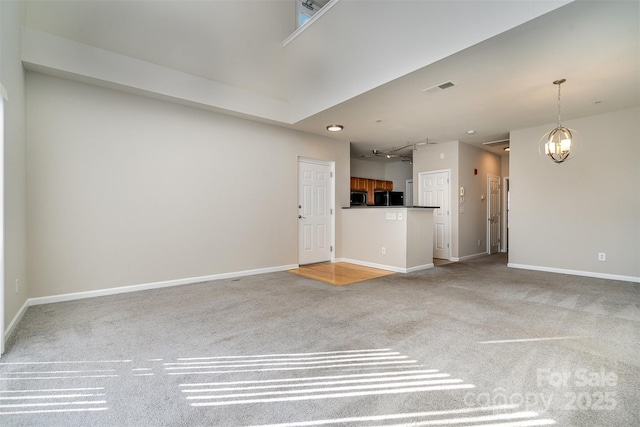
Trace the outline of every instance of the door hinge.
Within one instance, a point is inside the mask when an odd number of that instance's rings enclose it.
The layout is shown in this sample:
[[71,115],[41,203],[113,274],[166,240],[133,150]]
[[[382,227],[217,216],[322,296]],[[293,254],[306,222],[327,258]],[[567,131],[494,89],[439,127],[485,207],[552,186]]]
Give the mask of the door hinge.
[[334,209],[330,208],[330,215],[333,215],[333,210]]
[[333,252],[333,247],[331,244],[330,248],[330,252]]
[[449,243],[447,243],[447,248],[449,248]]
[[330,171],[330,176],[332,179],[334,175],[333,171]]

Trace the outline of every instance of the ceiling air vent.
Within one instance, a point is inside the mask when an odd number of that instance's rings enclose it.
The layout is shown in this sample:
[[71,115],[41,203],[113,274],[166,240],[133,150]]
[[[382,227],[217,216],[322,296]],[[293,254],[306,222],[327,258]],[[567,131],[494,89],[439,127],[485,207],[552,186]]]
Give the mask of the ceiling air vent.
[[423,89],[422,92],[429,93],[429,94],[441,91],[452,87],[456,85],[452,82],[450,81],[446,81],[448,82],[445,82],[429,88]]

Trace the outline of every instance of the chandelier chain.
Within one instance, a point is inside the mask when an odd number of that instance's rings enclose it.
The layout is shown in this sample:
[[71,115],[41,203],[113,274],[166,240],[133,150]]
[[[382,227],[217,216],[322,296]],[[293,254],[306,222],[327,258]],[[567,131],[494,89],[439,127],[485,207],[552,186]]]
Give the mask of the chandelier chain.
[[558,127],[561,127],[561,92],[560,94],[561,88],[561,83],[558,83]]

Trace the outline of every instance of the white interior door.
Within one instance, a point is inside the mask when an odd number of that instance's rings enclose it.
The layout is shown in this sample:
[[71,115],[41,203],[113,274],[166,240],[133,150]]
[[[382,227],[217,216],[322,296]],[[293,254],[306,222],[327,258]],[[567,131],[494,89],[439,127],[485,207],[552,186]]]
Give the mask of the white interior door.
[[419,173],[419,206],[437,206],[440,208],[434,210],[434,228],[433,257],[440,259],[450,259],[450,186],[449,171],[438,171],[436,172],[425,172]]
[[299,251],[298,261],[299,265],[330,261],[332,253],[333,219],[333,199],[332,195],[333,183],[333,174],[331,164],[300,159],[299,164],[299,208],[298,212],[299,230]]
[[501,233],[500,224],[500,177],[496,176],[488,175],[488,189],[489,199],[487,216],[488,218],[487,240],[488,244],[488,253],[493,254],[499,252],[500,246],[500,237]]

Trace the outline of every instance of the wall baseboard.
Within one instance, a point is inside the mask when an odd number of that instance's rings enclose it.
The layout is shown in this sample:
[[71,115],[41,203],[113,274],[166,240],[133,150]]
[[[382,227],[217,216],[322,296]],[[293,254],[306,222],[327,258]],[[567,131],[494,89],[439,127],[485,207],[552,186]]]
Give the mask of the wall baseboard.
[[28,307],[45,304],[70,301],[133,292],[185,285],[217,280],[249,276],[260,274],[284,271],[294,269],[300,267],[296,264],[233,272],[189,278],[149,283],[90,291],[31,298],[27,299],[21,308],[5,330],[5,343],[14,331],[16,327],[23,317]]
[[68,301],[124,293],[141,291],[176,286],[192,284],[209,281],[248,276],[267,273],[283,271],[298,268],[297,264],[288,265],[226,273],[181,279],[157,282],[113,288],[99,290],[65,294],[43,297],[29,298],[29,306]]
[[406,268],[392,266],[374,263],[363,261],[345,258],[341,258],[341,261],[358,265],[390,271],[401,273],[408,273],[434,267],[434,263],[414,267]]
[[628,276],[584,271],[538,266],[520,264],[512,263],[508,263],[506,267],[521,269],[556,273],[604,279],[640,283],[640,277]]
[[452,257],[451,256],[450,261],[456,261],[454,262],[464,261],[484,256],[486,256],[489,254],[486,252],[482,252],[480,253],[474,254],[461,257]]
[[430,263],[428,264],[421,265],[419,266],[411,267],[407,269],[406,270],[407,273],[423,270],[436,267],[434,263]]

